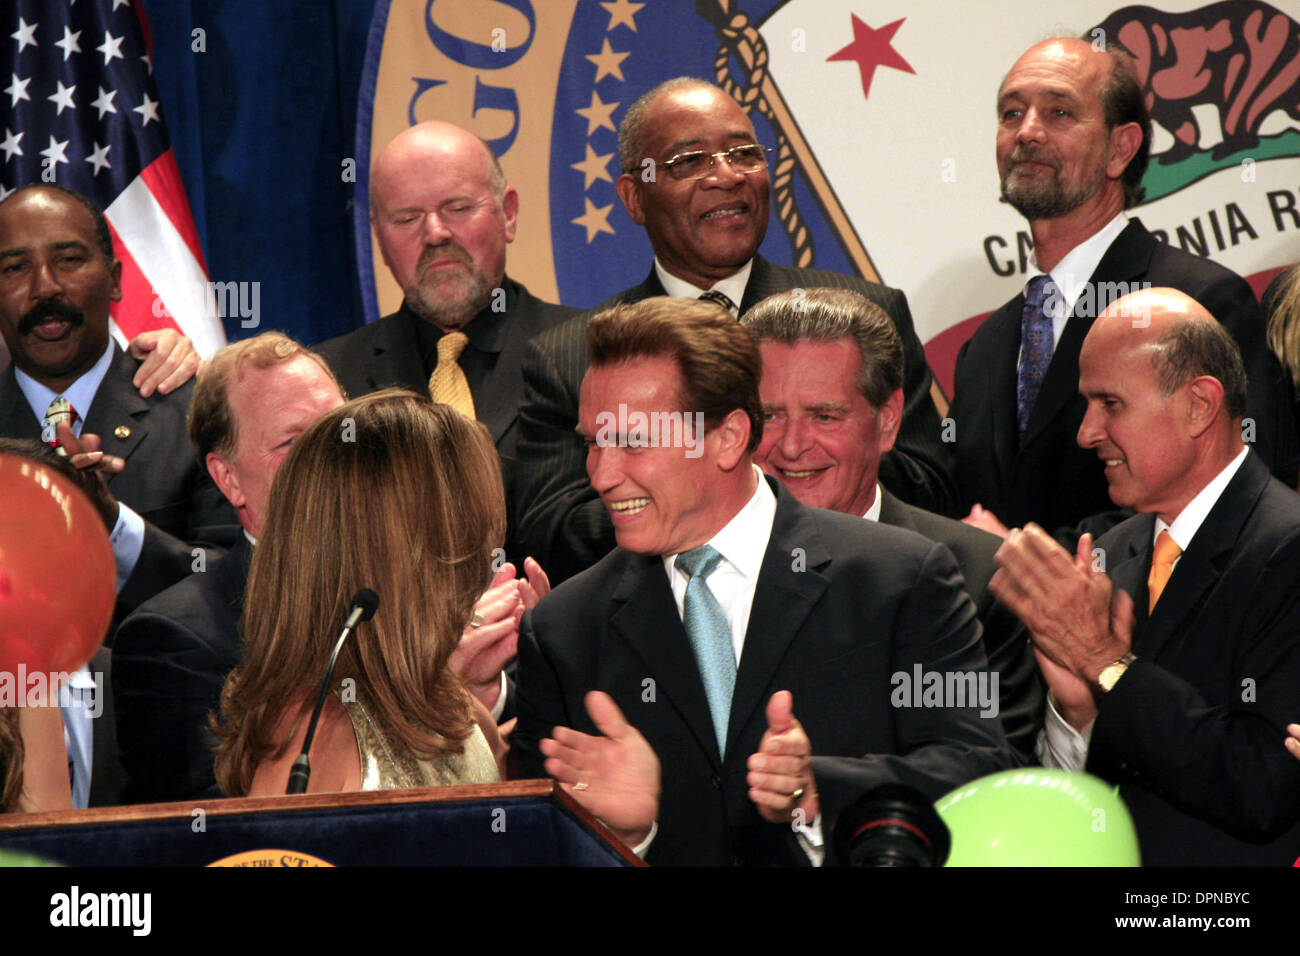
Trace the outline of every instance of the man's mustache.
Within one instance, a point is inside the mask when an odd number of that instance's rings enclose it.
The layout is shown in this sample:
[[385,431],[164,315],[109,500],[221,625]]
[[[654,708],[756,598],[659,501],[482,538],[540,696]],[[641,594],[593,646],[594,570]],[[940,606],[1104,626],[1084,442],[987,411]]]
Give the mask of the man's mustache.
[[50,300],[39,303],[21,317],[17,329],[19,335],[25,335],[31,332],[34,328],[50,318],[66,321],[74,328],[83,325],[85,321],[84,312],[70,303]]
[[433,261],[445,258],[452,258],[472,269],[473,261],[465,250],[452,240],[435,246],[426,246],[417,263],[417,271],[421,272]]
[[1043,153],[1035,150],[1023,149],[1016,149],[1009,155],[1009,164],[1015,165],[1027,162],[1049,166],[1054,169],[1058,169],[1059,165],[1055,160]]

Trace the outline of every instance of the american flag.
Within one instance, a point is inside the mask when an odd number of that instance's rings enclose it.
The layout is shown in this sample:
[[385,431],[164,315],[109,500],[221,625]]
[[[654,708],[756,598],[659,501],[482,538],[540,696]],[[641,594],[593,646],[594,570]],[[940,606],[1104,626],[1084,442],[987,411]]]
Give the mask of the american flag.
[[179,327],[206,358],[224,343],[224,331],[215,309],[201,247],[162,116],[151,61],[147,19],[137,0],[3,0],[0,4],[0,199],[19,186],[52,181],[87,196],[105,210],[122,268],[122,302],[114,303],[110,313],[119,340],[130,340],[145,329]]

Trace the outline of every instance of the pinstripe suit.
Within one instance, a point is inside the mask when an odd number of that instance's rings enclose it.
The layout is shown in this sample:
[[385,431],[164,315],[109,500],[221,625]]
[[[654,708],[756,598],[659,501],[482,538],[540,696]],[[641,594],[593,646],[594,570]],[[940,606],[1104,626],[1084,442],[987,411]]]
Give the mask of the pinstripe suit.
[[[667,294],[652,268],[646,281],[537,337],[529,346],[523,365],[524,393],[515,478],[515,512],[519,517],[518,536],[525,553],[538,558],[556,583],[594,564],[615,546],[611,522],[586,478],[584,445],[576,434],[580,386],[587,367],[586,327],[590,315],[610,306]],[[856,277],[814,269],[802,269],[775,264],[756,255],[740,309],[742,313],[764,298],[793,288],[830,287],[856,291],[883,308],[895,321],[904,345],[904,414],[895,449],[882,458],[879,479],[904,501],[946,515],[955,509],[955,488],[946,468],[947,455],[940,440],[940,421],[929,392],[932,379],[903,293]]]

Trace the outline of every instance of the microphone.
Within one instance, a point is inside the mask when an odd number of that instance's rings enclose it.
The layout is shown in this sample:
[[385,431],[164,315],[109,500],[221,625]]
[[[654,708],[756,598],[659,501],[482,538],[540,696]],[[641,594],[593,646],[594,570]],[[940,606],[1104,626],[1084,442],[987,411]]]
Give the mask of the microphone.
[[834,843],[840,860],[851,867],[942,867],[950,848],[950,832],[930,801],[914,788],[898,783],[887,783],[870,790],[842,813],[835,826]]
[[314,709],[309,724],[302,751],[293,764],[285,794],[301,794],[306,792],[311,770],[308,755],[315,735],[317,724],[329,687],[338,657],[345,641],[359,623],[370,620],[376,612],[379,602],[378,595],[372,589],[362,588],[353,596],[350,612],[332,652],[325,675],[320,687]]

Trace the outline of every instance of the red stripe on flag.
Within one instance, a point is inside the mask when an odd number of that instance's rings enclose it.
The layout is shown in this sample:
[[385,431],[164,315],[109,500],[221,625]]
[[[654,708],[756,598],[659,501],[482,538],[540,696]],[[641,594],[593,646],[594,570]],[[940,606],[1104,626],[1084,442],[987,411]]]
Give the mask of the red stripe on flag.
[[151,26],[146,12],[144,8],[143,0],[135,5],[138,21],[139,21],[146,49],[152,54],[152,37]]
[[177,232],[182,238],[204,273],[208,272],[173,150],[169,149],[143,170],[140,177],[161,207]]
[[117,232],[110,224],[116,255],[122,265],[121,287],[122,301],[111,303],[110,314],[128,341],[132,340],[142,332],[154,329],[173,328],[180,330],[175,320],[170,315],[154,316],[154,303],[159,297],[138,266],[135,260]]

